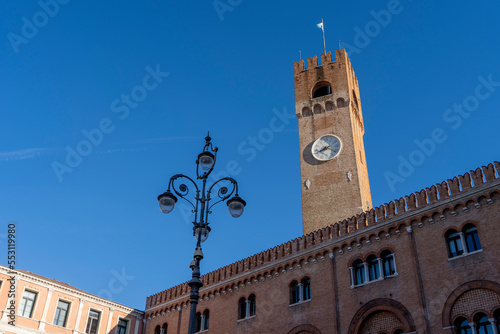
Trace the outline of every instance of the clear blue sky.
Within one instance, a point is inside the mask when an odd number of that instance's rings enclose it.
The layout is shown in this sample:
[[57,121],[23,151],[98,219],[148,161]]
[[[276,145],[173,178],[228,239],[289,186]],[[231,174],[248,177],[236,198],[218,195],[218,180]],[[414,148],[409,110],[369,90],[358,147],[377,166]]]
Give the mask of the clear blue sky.
[[[50,16],[39,12],[43,9],[36,1],[20,0],[0,3],[1,22],[0,85],[0,229],[0,264],[6,264],[6,231],[8,222],[17,222],[18,268],[53,278],[142,310],[147,296],[190,279],[189,263],[195,246],[189,222],[180,207],[168,216],[159,211],[156,196],[165,190],[170,176],[179,172],[194,176],[196,155],[202,150],[204,137],[209,129],[215,145],[220,148],[216,171],[224,171],[229,160],[237,161],[237,168],[230,169],[240,184],[240,194],[248,203],[245,214],[237,220],[230,217],[224,204],[214,207],[211,236],[205,244],[202,269],[204,273],[302,235],[297,119],[291,118],[254,155],[241,150],[250,147],[248,136],[262,136],[276,112],[294,113],[293,64],[300,56],[309,57],[322,53],[322,35],[316,24],[324,18],[328,51],[337,48],[339,38],[348,50],[359,81],[366,130],[365,145],[374,205],[379,205],[498,159],[500,88],[500,3],[492,2],[410,0],[392,1],[259,1],[219,0],[215,9],[213,1],[67,1],[58,7],[45,6]],[[436,130],[438,141],[422,156],[415,141],[428,141]],[[410,171],[398,172],[402,158],[419,164]],[[86,152],[80,162],[74,156],[67,166],[68,149]],[[129,275],[111,290],[109,286],[117,272]],[[94,144],[85,147],[84,130],[94,134]],[[144,83],[144,77],[155,70],[161,72]],[[123,100],[133,92],[140,102]],[[101,138],[94,130],[105,131]]]

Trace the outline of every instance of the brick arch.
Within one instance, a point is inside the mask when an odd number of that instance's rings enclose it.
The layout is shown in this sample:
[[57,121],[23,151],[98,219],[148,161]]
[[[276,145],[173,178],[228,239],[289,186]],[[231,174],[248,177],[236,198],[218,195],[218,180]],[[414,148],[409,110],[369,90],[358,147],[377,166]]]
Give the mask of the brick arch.
[[451,326],[454,319],[458,316],[453,314],[453,307],[456,303],[464,294],[473,290],[488,290],[500,296],[500,284],[491,281],[481,280],[475,280],[463,284],[457,288],[451,293],[446,302],[443,309],[442,317],[442,321],[443,327]]
[[348,331],[348,334],[354,334],[358,333],[365,322],[370,316],[378,312],[387,312],[392,313],[394,317],[398,320],[406,333],[416,331],[415,325],[412,317],[409,311],[400,303],[394,300],[386,298],[377,298],[363,305],[356,313],[351,321]]
[[321,334],[321,332],[319,329],[312,325],[308,324],[304,324],[295,327],[288,332],[287,334]]

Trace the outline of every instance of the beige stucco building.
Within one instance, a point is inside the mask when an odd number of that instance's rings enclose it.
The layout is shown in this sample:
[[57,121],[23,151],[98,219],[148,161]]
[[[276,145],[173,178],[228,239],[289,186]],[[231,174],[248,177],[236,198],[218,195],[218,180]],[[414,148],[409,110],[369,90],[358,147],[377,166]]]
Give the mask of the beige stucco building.
[[12,270],[0,265],[0,333],[11,334],[28,334],[43,333],[66,334],[101,334],[105,333],[114,334],[142,334],[142,324],[143,312],[91,294],[66,284],[25,271],[19,270]]

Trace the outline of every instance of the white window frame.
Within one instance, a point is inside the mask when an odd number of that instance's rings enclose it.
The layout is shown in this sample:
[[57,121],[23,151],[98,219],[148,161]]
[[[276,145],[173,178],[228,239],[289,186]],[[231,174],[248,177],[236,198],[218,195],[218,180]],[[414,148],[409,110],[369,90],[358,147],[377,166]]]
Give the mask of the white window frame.
[[[70,313],[72,303],[70,301],[62,299],[58,299],[54,315],[53,325],[64,328],[67,328],[67,325]],[[59,302],[63,302],[68,304],[67,312],[66,313],[66,317],[65,317],[63,326],[61,326],[56,323],[55,322],[56,319],[55,319],[57,312]]]
[[90,313],[92,312],[100,314],[99,315],[97,319],[96,333],[94,334],[99,334],[99,329],[101,322],[102,312],[98,310],[91,308],[89,308],[89,311],[87,316],[87,320],[84,333],[87,334],[87,328],[89,324],[90,317]]
[[[23,293],[21,297],[21,301],[18,310],[18,315],[27,318],[32,319],[35,312],[36,307],[38,299],[38,296],[39,292],[32,290],[28,289],[24,289]],[[31,313],[27,316],[24,315],[26,308],[26,303],[22,315],[21,312],[21,308],[22,302],[25,297],[26,296],[24,296],[26,292],[33,293],[35,296],[33,300],[33,303],[30,312]]]
[[[397,265],[395,256],[395,252],[391,252],[392,260],[394,264],[394,274],[385,276],[384,268],[383,263],[383,257],[377,257],[378,263],[378,268],[379,274],[378,278],[373,280],[369,280],[369,273],[368,264],[365,260],[363,263],[365,278],[364,282],[360,284],[355,284],[355,276],[354,267],[350,266],[349,268],[351,281],[351,289],[363,286],[389,278],[391,278],[399,275],[397,269]],[[450,258],[455,259],[456,258]]]
[[[127,323],[125,331],[125,334],[129,334],[130,328],[130,319],[121,317],[118,317],[118,320],[116,325],[117,329],[119,329],[118,328],[120,321],[123,321]],[[164,328],[160,327],[160,333],[163,334],[163,329]],[[116,333],[117,334],[118,334],[117,330]]]

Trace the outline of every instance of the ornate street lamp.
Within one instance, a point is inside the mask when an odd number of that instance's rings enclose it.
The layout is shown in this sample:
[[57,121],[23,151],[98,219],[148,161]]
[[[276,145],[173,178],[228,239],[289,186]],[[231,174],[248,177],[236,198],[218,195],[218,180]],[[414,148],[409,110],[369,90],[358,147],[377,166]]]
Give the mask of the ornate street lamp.
[[[226,201],[230,215],[236,219],[243,213],[246,203],[238,194],[238,184],[233,178],[229,177],[222,178],[216,181],[207,189],[207,179],[214,168],[218,149],[212,146],[210,135],[207,135],[203,152],[199,154],[196,163],[197,165],[196,169],[197,179],[202,181],[201,192],[196,182],[189,177],[182,174],[177,174],[171,177],[168,186],[167,191],[158,196],[159,205],[162,212],[166,214],[171,212],[174,208],[178,200],[177,196],[185,200],[192,206],[195,217],[193,224],[193,234],[197,242],[193,260],[190,265],[192,272],[192,278],[188,285],[191,287],[190,300],[190,317],[188,334],[194,334],[195,330],[196,312],[199,296],[199,290],[203,285],[200,279],[200,262],[203,257],[203,253],[200,245],[207,240],[211,228],[209,227],[208,216],[211,212],[211,208],[216,204]],[[183,178],[189,181],[188,184],[192,185],[195,191],[194,198],[194,203],[186,198],[189,193],[189,187],[184,183],[177,186],[176,181]],[[210,205],[212,191],[217,191],[217,197],[214,198],[215,202]],[[222,186],[225,182],[228,186]],[[217,185],[218,190],[214,187]],[[200,175],[200,167],[202,171]]]

